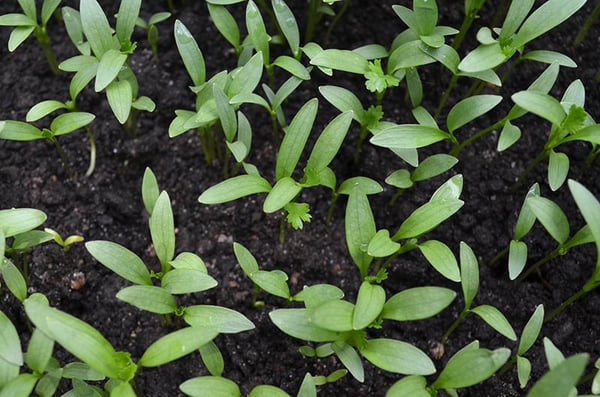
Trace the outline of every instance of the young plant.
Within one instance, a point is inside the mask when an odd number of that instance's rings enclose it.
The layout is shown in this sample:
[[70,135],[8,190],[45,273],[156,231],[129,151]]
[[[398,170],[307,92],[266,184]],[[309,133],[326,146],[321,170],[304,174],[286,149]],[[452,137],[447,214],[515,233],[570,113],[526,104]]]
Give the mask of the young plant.
[[71,246],[76,243],[83,242],[84,238],[79,235],[71,235],[66,238],[64,238],[56,231],[52,229],[48,228],[44,228],[44,232],[49,234],[51,236],[55,243],[62,247],[65,252],[69,250]]
[[309,355],[327,356],[334,353],[357,381],[364,382],[364,371],[361,356],[379,368],[396,373],[418,375],[428,375],[435,372],[435,368],[429,357],[418,348],[400,340],[385,338],[367,338],[367,329],[380,329],[384,320],[411,321],[432,317],[446,308],[455,299],[455,292],[445,288],[432,286],[411,288],[400,292],[387,299],[384,288],[375,282],[363,281],[359,289],[355,303],[343,300],[344,292],[337,287],[327,284],[320,284],[304,287],[302,291],[292,296],[287,285],[287,275],[279,270],[269,271],[260,270],[255,258],[245,247],[236,243],[233,248],[237,259],[246,275],[260,288],[271,294],[285,298],[289,301],[303,302],[304,308],[277,309],[269,313],[270,318],[277,327],[292,337],[321,344],[316,348],[304,347],[300,350]]
[[12,13],[0,15],[0,26],[14,26],[8,41],[8,48],[10,52],[14,51],[33,33],[36,37],[51,70],[53,74],[58,74],[59,70],[56,55],[52,47],[47,30],[47,25],[52,16],[61,2],[61,0],[43,0],[41,8],[40,20],[38,22],[36,0],[17,0],[23,12],[24,13]]
[[70,166],[63,148],[58,139],[60,136],[74,132],[89,125],[95,119],[96,115],[86,112],[68,112],[56,116],[50,123],[49,127],[41,129],[27,122],[11,120],[0,121],[0,139],[19,141],[29,141],[45,139],[53,143],[58,153],[64,168],[68,176],[72,178],[74,174]]
[[153,111],[156,105],[150,98],[138,94],[139,89],[137,78],[128,63],[129,56],[135,51],[136,45],[131,39],[140,8],[141,0],[122,1],[120,5],[115,30],[111,27],[105,14],[97,0],[82,0],[79,11],[69,8],[62,11],[70,38],[81,54],[70,58],[62,62],[58,67],[62,70],[75,73],[70,86],[86,87],[93,79],[95,92],[105,92],[108,103],[114,115],[130,136],[135,136],[138,110]]
[[167,12],[160,12],[154,14],[146,21],[139,16],[136,21],[136,26],[137,26],[143,29],[147,32],[147,40],[151,48],[154,58],[158,60],[158,44],[159,32],[156,24],[166,20],[171,17],[171,13]]

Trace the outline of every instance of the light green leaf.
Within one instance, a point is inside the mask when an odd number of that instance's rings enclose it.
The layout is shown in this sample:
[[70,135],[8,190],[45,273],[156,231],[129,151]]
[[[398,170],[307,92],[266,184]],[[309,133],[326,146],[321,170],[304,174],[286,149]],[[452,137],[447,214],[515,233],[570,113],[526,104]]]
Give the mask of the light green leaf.
[[425,147],[437,142],[450,138],[448,134],[438,128],[426,125],[410,124],[403,124],[383,129],[382,131],[370,138],[370,142],[375,145],[392,149],[415,148]]
[[302,188],[299,184],[290,177],[286,176],[278,180],[271,190],[267,195],[263,204],[263,211],[267,213],[271,213],[279,210],[289,203],[301,192]]
[[465,203],[461,200],[435,200],[427,203],[418,208],[410,214],[408,218],[403,222],[396,233],[392,238],[394,240],[412,238],[417,237],[432,230],[459,210]]
[[111,82],[113,82],[121,70],[127,59],[127,55],[115,49],[110,49],[104,53],[100,59],[98,66],[94,88],[96,92],[99,92],[106,88]]
[[42,133],[42,131],[34,126],[24,122],[18,121],[9,120],[0,121],[0,139],[3,139],[17,141],[29,141],[41,139],[45,139]]
[[327,342],[335,340],[339,337],[339,333],[321,328],[315,325],[312,321],[308,309],[290,309],[276,309],[268,314],[274,324],[282,331],[288,335],[303,340],[317,342]]
[[264,67],[262,58],[260,52],[251,57],[242,67],[235,70],[230,74],[232,80],[227,89],[227,96],[231,98],[237,95],[250,94],[254,91],[261,79]]
[[214,376],[221,376],[224,370],[224,360],[220,350],[213,340],[199,347],[199,351],[202,360],[210,374]]
[[177,47],[186,69],[193,82],[194,86],[199,86],[205,82],[206,75],[204,58],[197,43],[189,31],[180,20],[176,20],[174,26],[174,34]]
[[327,49],[320,52],[310,60],[311,64],[319,67],[323,67],[362,75],[369,71],[368,64],[368,60],[363,56],[353,51],[337,49]]
[[524,327],[521,336],[519,343],[517,354],[522,355],[526,353],[532,347],[539,335],[541,328],[543,324],[544,316],[544,305],[537,305],[536,309]]
[[184,314],[184,319],[190,326],[207,326],[215,329],[220,333],[237,333],[253,329],[255,328],[254,324],[243,315],[234,310],[220,306],[208,305],[194,305],[186,308]]
[[212,397],[241,397],[241,393],[238,385],[234,382],[228,379],[218,376],[203,376],[189,379],[182,383],[179,387],[182,392],[191,397],[204,397],[209,395]]
[[519,127],[510,123],[508,120],[504,125],[500,134],[498,141],[497,150],[502,151],[506,150],[519,140],[521,136],[521,131]]
[[174,219],[170,200],[167,192],[162,192],[157,199],[149,221],[149,226],[155,252],[163,268],[167,266],[169,261],[173,260],[175,248],[175,232]]
[[297,397],[317,397],[317,391],[314,378],[310,373],[306,373],[297,395]]
[[457,174],[450,178],[439,187],[431,196],[430,201],[457,200],[462,192],[463,184],[463,178],[462,174]]
[[506,318],[496,307],[488,305],[481,305],[471,309],[471,312],[476,314],[480,317],[489,325],[501,334],[511,340],[516,341],[517,337],[512,327]]
[[469,309],[475,296],[477,293],[479,285],[479,267],[477,259],[471,248],[465,243],[461,241],[460,246],[461,281],[465,304],[465,308]]
[[207,273],[207,269],[205,264],[203,260],[197,255],[193,253],[189,252],[182,252],[173,260],[168,263],[176,269],[191,269],[199,271],[203,273]]
[[121,45],[129,43],[140,11],[142,0],[130,0],[121,2],[120,5],[117,16],[116,29],[116,36]]
[[487,349],[471,348],[473,349],[462,349],[452,357],[450,359],[433,385],[436,389],[454,389],[468,387],[479,383],[491,377],[508,359],[511,353],[510,349],[506,348],[500,348],[492,351]]
[[165,274],[161,280],[161,287],[173,294],[185,294],[204,291],[217,286],[218,282],[212,277],[201,271],[193,269],[172,269]]
[[30,373],[22,373],[5,384],[5,385],[0,392],[0,397],[25,397],[30,396],[38,380],[38,376]]
[[392,296],[385,304],[381,314],[383,319],[389,319],[397,321],[411,321],[429,318],[434,316],[449,306],[456,297],[456,293],[450,289],[439,287],[429,286],[427,287],[417,287],[404,290]]
[[386,393],[385,397],[405,397],[409,396],[414,397],[428,397],[432,396],[428,392],[426,387],[427,383],[426,379],[422,376],[418,375],[411,375],[405,377],[394,383]]
[[213,95],[215,100],[216,108],[225,137],[227,142],[232,142],[237,131],[237,120],[234,108],[229,104],[229,99],[224,92],[223,89],[216,84],[213,84]]
[[26,122],[33,122],[38,120],[44,117],[57,110],[62,109],[66,109],[66,105],[62,102],[54,100],[46,100],[36,104],[27,112],[26,117]]
[[383,229],[377,232],[372,238],[369,242],[367,249],[367,254],[374,257],[386,257],[392,255],[400,249],[400,244],[392,240],[389,235],[389,230]]
[[517,372],[518,378],[520,385],[520,387],[523,388],[526,386],[529,380],[531,371],[531,362],[527,358],[520,356],[516,356]]
[[413,181],[411,179],[411,175],[409,171],[405,169],[400,169],[395,171],[391,174],[385,179],[385,183],[400,189],[407,189],[414,185]]
[[376,181],[370,178],[366,177],[358,176],[360,177],[353,177],[346,180],[341,184],[338,190],[338,194],[352,195],[355,189],[367,195],[377,194],[383,191],[382,186]]
[[310,80],[310,74],[308,69],[304,65],[294,58],[289,56],[283,55],[278,57],[273,61],[273,65],[279,67],[288,72],[292,75],[302,80]]
[[95,0],[81,0],[80,5],[80,12],[83,31],[87,39],[94,54],[100,60],[107,51],[116,49],[116,41],[113,37],[111,28],[104,12],[99,3]]
[[570,234],[570,229],[567,217],[557,204],[547,198],[541,197],[533,196],[526,199],[527,204],[540,222],[548,232],[558,243],[563,244],[568,238]]
[[161,314],[167,314],[175,312],[177,308],[177,304],[173,296],[165,289],[156,286],[142,285],[136,285],[121,289],[115,297],[140,309],[154,313]]
[[479,117],[487,113],[502,101],[502,96],[496,95],[476,95],[464,99],[460,101],[450,109],[447,118],[446,123],[450,132],[452,132]]
[[249,0],[246,7],[245,20],[249,38],[257,53],[262,53],[263,64],[267,65],[270,64],[270,43],[271,37],[267,34],[265,25],[259,9],[253,0]]
[[290,397],[290,395],[279,388],[275,386],[269,385],[259,385],[254,387],[248,395],[248,397]]
[[588,189],[578,182],[573,180],[569,180],[568,185],[572,195],[581,213],[590,229],[596,243],[598,254],[598,258],[600,258],[600,203]]
[[240,46],[240,32],[236,20],[227,9],[228,8],[218,5],[212,4],[208,1],[207,5],[210,16],[214,24],[222,35],[237,51]]
[[418,244],[418,248],[428,261],[438,272],[451,281],[459,282],[461,281],[460,270],[458,264],[454,255],[447,245],[437,240],[429,240],[422,243]]
[[108,241],[103,241],[102,240],[85,242],[85,246],[89,253],[100,263],[125,279],[137,284],[149,285],[153,284],[148,270],[141,258],[131,251],[121,245]]
[[64,135],[77,130],[91,123],[95,119],[95,115],[90,113],[84,112],[68,112],[70,113],[65,113],[58,116],[51,122],[50,128],[55,136]]
[[32,34],[35,29],[35,26],[17,26],[11,31],[8,42],[8,48],[10,52],[14,51]]
[[363,281],[359,289],[356,302],[353,313],[352,322],[353,329],[360,330],[367,327],[378,318],[384,306],[386,297],[385,290],[380,285],[372,284],[366,281]]
[[312,309],[309,309],[309,319],[315,326],[329,331],[342,332],[351,331],[353,328],[353,314],[355,305],[347,301],[341,300],[330,300]]
[[353,116],[352,111],[345,111],[333,119],[324,129],[315,143],[307,162],[306,169],[311,169],[319,172],[330,164],[338,152],[346,136]]
[[214,328],[208,327],[188,327],[173,332],[162,337],[150,345],[139,360],[138,365],[145,367],[156,367],[168,363],[193,352],[216,337],[218,333]]
[[423,181],[432,178],[445,172],[458,163],[458,159],[456,157],[443,153],[435,154],[424,159],[414,171],[411,178],[414,182]]
[[45,213],[40,210],[29,208],[14,208],[12,209],[4,209],[0,210],[0,228],[5,238],[12,237],[31,230],[37,227],[46,221],[47,218]]
[[259,268],[256,260],[249,250],[242,245],[234,241],[233,247],[236,258],[242,269],[247,276],[259,271]]
[[527,53],[522,56],[521,59],[531,60],[544,63],[551,64],[555,63],[563,67],[576,68],[577,64],[569,57],[565,55],[555,51],[545,50],[535,50]]
[[0,16],[0,26],[13,26],[17,27],[22,26],[34,27],[36,24],[36,20],[31,18],[27,15],[19,13],[8,13]]
[[582,375],[589,358],[588,354],[583,353],[569,357],[561,362],[540,378],[532,387],[528,393],[527,397],[565,396],[569,396],[571,391]]
[[395,373],[411,375],[429,375],[436,372],[435,366],[428,356],[421,350],[408,343],[392,339],[381,338],[367,340],[365,346],[359,349],[361,354],[369,361],[376,366],[387,371]]
[[286,299],[290,299],[291,295],[287,284],[288,276],[283,271],[279,270],[265,271],[259,270],[249,275],[250,279],[263,290],[273,295]]
[[311,308],[316,307],[327,301],[334,300],[338,300],[343,298],[344,292],[338,287],[328,284],[316,284],[309,286],[304,286],[302,290],[294,296],[294,300],[304,302],[305,308]]
[[198,200],[204,204],[217,204],[231,201],[254,194],[261,193],[265,193],[271,191],[271,184],[265,179],[257,175],[249,175],[243,174],[227,179],[211,187],[202,193]]
[[0,259],[0,273],[5,282],[6,286],[15,297],[20,301],[24,301],[27,296],[27,284],[25,279],[23,275],[19,269],[8,259],[3,256]]
[[512,280],[516,279],[522,272],[526,264],[528,255],[528,251],[527,244],[521,241],[515,240],[511,240],[509,247],[509,255],[508,262],[509,278]]
[[513,2],[511,3],[501,29],[499,36],[499,38],[503,40],[507,40],[511,38],[524,21],[531,10],[534,4],[534,0],[523,0],[518,2]]
[[361,103],[357,96],[351,91],[345,88],[329,85],[319,86],[319,91],[324,98],[341,112],[345,112],[352,111],[352,117],[362,125],[366,124],[365,112]]
[[552,191],[556,191],[562,186],[566,179],[569,171],[569,160],[568,156],[564,153],[551,150],[549,155],[548,174],[548,180],[550,187]]
[[145,207],[147,212],[151,215],[156,202],[158,198],[160,193],[158,183],[156,178],[152,170],[148,167],[146,167],[143,178],[142,185],[142,196]]
[[0,310],[0,359],[4,360],[10,364],[19,367],[23,365],[23,354],[21,348],[21,343],[16,329],[8,317]]
[[[28,344],[28,349],[23,358],[28,367],[39,373],[43,373],[46,369],[52,357],[54,346],[54,341],[46,335],[39,329],[35,328],[32,333],[31,338]],[[1,350],[5,351],[7,350],[3,349]]]
[[131,85],[128,80],[121,80],[119,81],[114,81],[106,87],[106,94],[108,102],[114,115],[121,124],[125,124],[129,117],[133,101],[133,93]]
[[505,53],[498,42],[491,43],[493,44],[481,45],[479,46],[464,57],[458,66],[459,70],[466,73],[474,73],[492,69],[506,61],[514,52],[507,54]]
[[518,106],[549,121],[556,126],[560,126],[562,122],[565,118],[566,114],[562,106],[558,100],[546,94],[528,90],[518,92],[512,95],[511,98]]
[[[595,145],[600,144],[600,124],[593,124],[579,130],[575,134],[569,135],[560,142],[563,143],[574,141],[582,141],[589,142]],[[0,137],[2,137],[2,132],[0,129]]]
[[293,119],[287,128],[278,153],[276,163],[276,179],[278,180],[284,177],[291,176],[296,167],[309,136],[317,113],[318,105],[318,100],[314,98],[305,103]]
[[527,203],[527,199],[530,197],[540,197],[540,191],[539,186],[536,182],[535,184],[531,186],[527,193],[526,198],[523,203],[516,223],[515,228],[514,240],[519,240],[525,236],[531,229],[535,223],[536,219],[536,214],[532,211]]
[[348,199],[345,214],[345,228],[346,242],[350,255],[360,271],[361,276],[364,280],[368,272],[368,268],[373,259],[368,253],[368,246],[371,240],[376,233],[376,225],[367,195],[361,191],[358,187],[354,187]]
[[344,342],[335,342],[330,345],[332,349],[340,360],[343,365],[347,368],[354,378],[360,382],[364,382],[364,368],[360,357],[354,348]]

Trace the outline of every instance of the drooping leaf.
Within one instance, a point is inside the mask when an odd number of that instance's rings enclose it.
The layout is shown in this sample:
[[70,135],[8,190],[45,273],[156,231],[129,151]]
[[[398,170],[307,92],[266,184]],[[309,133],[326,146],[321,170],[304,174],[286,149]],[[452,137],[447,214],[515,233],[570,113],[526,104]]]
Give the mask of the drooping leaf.
[[560,244],[564,243],[568,238],[570,234],[570,229],[567,217],[557,204],[547,198],[534,196],[527,198],[527,204],[550,235]]
[[471,309],[471,312],[476,314],[480,317],[489,325],[501,334],[511,340],[516,341],[517,337],[512,327],[506,318],[496,307],[488,305],[481,305]]

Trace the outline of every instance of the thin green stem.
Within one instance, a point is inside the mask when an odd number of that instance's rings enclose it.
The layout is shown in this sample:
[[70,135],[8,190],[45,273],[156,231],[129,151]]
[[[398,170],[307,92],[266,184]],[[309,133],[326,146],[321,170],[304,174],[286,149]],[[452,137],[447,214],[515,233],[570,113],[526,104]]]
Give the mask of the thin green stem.
[[394,205],[396,201],[400,198],[405,191],[407,189],[398,188],[396,192],[392,197],[389,202],[389,205],[392,206]]
[[455,145],[449,154],[455,157],[457,157],[463,149],[474,142],[492,131],[501,127],[509,120],[505,117],[496,123],[481,130],[472,135],[459,144]]
[[469,310],[465,308],[460,314],[458,318],[454,321],[443,336],[441,340],[441,344],[444,345],[448,340],[450,336],[455,330],[465,319],[469,312]]
[[45,27],[37,26],[34,31],[36,37],[51,70],[54,75],[57,75],[59,72],[58,63],[55,51],[53,49],[48,35]]
[[319,0],[310,0],[309,5],[308,16],[308,20],[305,33],[305,43],[310,42],[314,34],[315,28],[318,22],[321,18],[321,14],[318,11],[319,6],[321,1]]
[[586,295],[591,290],[586,290],[582,288],[582,289],[577,292],[566,300],[551,312],[544,318],[544,323],[550,322],[559,314],[563,311],[571,304],[582,297]]
[[588,32],[600,15],[600,2],[597,3],[593,10],[588,17],[587,17],[575,38],[573,42],[573,47],[578,47],[582,43],[586,36],[587,36]]
[[338,23],[341,19],[349,7],[350,3],[350,0],[345,0],[343,5],[340,9],[336,14],[334,18],[330,24],[328,28],[324,38],[324,42],[325,46],[327,46],[333,30]]
[[510,245],[506,245],[503,249],[496,254],[490,261],[488,265],[488,266],[492,266],[502,258],[508,254]]
[[339,197],[338,193],[334,191],[332,194],[332,198],[329,206],[326,219],[326,223],[329,225],[331,222],[335,205]]
[[521,174],[518,179],[515,183],[511,188],[513,192],[517,190],[522,184],[526,178],[537,165],[544,160],[549,156],[549,150],[544,149],[530,162],[526,168]]
[[86,178],[87,177],[91,176],[95,169],[96,159],[96,141],[93,133],[90,127],[85,125],[85,129],[90,143],[90,160],[88,168],[85,174]]
[[443,94],[441,99],[438,105],[438,107],[434,116],[434,117],[437,121],[451,93],[455,87],[458,80],[459,76],[455,74],[453,74],[447,87]]
[[54,144],[57,151],[61,160],[64,169],[69,178],[72,179],[74,178],[74,174],[72,168],[71,168],[67,159],[63,148],[58,141],[59,140],[55,137],[50,138],[50,139]]
[[560,251],[563,246],[559,246],[547,255],[533,264],[524,272],[520,274],[516,281],[518,284],[524,280],[533,272],[546,263],[554,259],[560,255]]

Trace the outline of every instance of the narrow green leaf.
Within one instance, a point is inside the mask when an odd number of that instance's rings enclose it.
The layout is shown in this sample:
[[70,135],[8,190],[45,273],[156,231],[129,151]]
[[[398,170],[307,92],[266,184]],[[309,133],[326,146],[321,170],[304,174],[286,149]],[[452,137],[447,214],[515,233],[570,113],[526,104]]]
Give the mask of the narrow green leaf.
[[435,154],[424,159],[414,171],[411,178],[414,182],[423,181],[432,178],[445,172],[452,168],[452,167],[458,163],[458,159],[456,157],[443,153]]
[[368,61],[365,57],[351,50],[331,49],[327,49],[320,52],[310,60],[311,64],[319,67],[323,67],[351,73],[362,74],[369,72]]
[[57,110],[62,109],[66,109],[66,105],[62,102],[54,100],[46,100],[36,104],[27,112],[26,117],[26,122],[33,122],[38,120],[44,117]]
[[324,98],[331,104],[341,112],[345,112],[352,111],[352,117],[362,125],[366,125],[366,114],[360,101],[356,95],[351,91],[345,88],[331,85],[319,86],[319,91]]
[[390,372],[409,375],[430,375],[436,372],[435,366],[429,357],[421,350],[408,343],[392,339],[381,338],[368,340],[364,347],[359,349],[361,354],[369,361],[376,366]]
[[104,12],[99,3],[95,0],[81,0],[80,5],[80,13],[83,31],[87,39],[94,54],[97,58],[101,59],[106,52],[112,49],[116,49],[116,42],[113,37],[111,28]]
[[564,360],[545,374],[532,387],[526,397],[543,397],[552,395],[555,396],[569,396],[572,390],[577,384],[584,371],[589,358],[588,354],[582,353],[570,357]]
[[199,86],[205,82],[206,75],[204,58],[197,43],[189,31],[180,20],[176,20],[174,26],[174,32],[176,44],[180,55],[183,61],[185,67],[195,86]]
[[238,385],[234,382],[228,379],[218,376],[203,376],[189,379],[182,383],[179,387],[182,392],[191,397],[202,397],[210,395],[212,397],[241,397],[241,393]]
[[414,0],[413,3],[414,20],[417,28],[417,32],[419,36],[426,36],[431,34],[436,26],[438,17],[438,10],[436,2],[432,2],[427,0]]
[[397,321],[411,321],[429,318],[436,315],[450,305],[456,296],[455,292],[449,289],[440,287],[429,286],[427,287],[417,287],[404,290],[392,296],[385,304],[381,314],[383,319],[389,319]]
[[22,373],[8,382],[6,384],[0,391],[0,397],[25,397],[30,396],[38,380],[38,376],[30,373]]
[[309,286],[304,286],[302,290],[294,296],[294,300],[304,302],[305,308],[313,308],[318,306],[325,302],[332,300],[338,300],[343,298],[344,292],[338,287],[328,284],[316,284]]
[[569,180],[568,185],[572,195],[581,213],[590,229],[596,243],[598,254],[598,258],[600,258],[600,203],[588,189],[578,182],[573,180]]
[[385,183],[400,189],[407,189],[413,186],[415,184],[411,179],[411,175],[409,171],[405,169],[400,169],[395,171],[391,174],[385,179]]
[[273,61],[273,65],[279,67],[284,70],[288,72],[292,75],[302,80],[310,80],[310,76],[309,69],[296,59],[285,55],[283,55],[278,57]]
[[16,329],[8,317],[0,310],[0,359],[4,360],[9,363],[21,367],[23,364],[23,354],[21,348],[21,343]]
[[281,389],[275,386],[269,385],[256,385],[251,391],[248,395],[248,397],[290,397],[290,395]]
[[512,53],[506,54],[498,42],[491,43],[493,44],[481,45],[479,46],[464,57],[458,66],[459,70],[466,73],[473,73],[480,72],[492,69],[503,63],[512,56]]
[[313,376],[309,373],[306,373],[297,395],[297,397],[317,397],[317,390]]
[[289,203],[301,192],[302,188],[298,183],[288,176],[286,176],[278,180],[266,197],[263,206],[263,211],[267,213],[271,213],[279,210]]
[[427,383],[426,379],[422,376],[418,375],[410,375],[412,376],[407,376],[394,383],[386,393],[385,397],[404,397],[408,396],[415,397],[429,397],[431,396],[427,390]]
[[356,302],[353,313],[352,322],[353,329],[360,330],[367,327],[378,318],[384,306],[386,296],[385,291],[380,285],[372,284],[366,281],[363,281],[359,289]]
[[6,286],[15,297],[21,302],[25,300],[27,296],[27,284],[25,279],[23,275],[19,269],[8,259],[4,257],[0,257],[0,273],[5,282]]
[[14,51],[34,32],[35,28],[34,26],[16,26],[11,32],[8,42],[8,48],[10,52]]
[[520,107],[549,121],[556,126],[560,126],[566,115],[565,111],[559,101],[549,95],[542,93],[528,90],[518,92],[512,95],[511,99]]
[[432,144],[446,139],[450,139],[449,135],[445,132],[435,127],[425,125],[411,124],[403,124],[383,129],[382,131],[370,138],[370,142],[375,145],[392,149],[413,148],[418,148],[428,146]]
[[142,185],[142,196],[145,207],[147,212],[151,215],[156,202],[160,194],[159,189],[158,183],[156,177],[153,172],[149,167],[146,167],[143,178]]
[[564,153],[551,150],[549,155],[548,174],[548,180],[552,191],[556,191],[562,186],[566,179],[568,174],[569,168],[569,160],[568,156]]
[[163,268],[173,259],[175,250],[175,232],[174,219],[170,200],[167,192],[162,192],[157,199],[150,218],[149,223],[150,231],[153,243],[154,249]]
[[333,119],[324,129],[315,143],[307,162],[306,169],[311,169],[319,171],[328,166],[338,152],[347,134],[353,116],[351,111],[345,111]]
[[392,238],[394,240],[412,238],[417,237],[432,230],[459,210],[465,203],[461,200],[435,200],[427,203],[418,208],[410,214],[408,218],[403,222],[396,233]]
[[437,240],[429,240],[422,243],[418,244],[418,248],[430,264],[441,274],[448,279],[457,282],[461,282],[460,270],[458,264],[454,255],[447,245]]
[[457,174],[450,178],[439,187],[432,195],[429,202],[438,201],[444,201],[442,200],[450,201],[457,200],[460,196],[462,192],[463,184],[463,178],[462,174]]
[[61,2],[61,0],[47,0],[42,3],[41,17],[41,21],[43,26],[45,26],[46,25]]
[[18,27],[22,26],[33,27],[36,25],[36,20],[32,18],[27,15],[18,13],[8,13],[0,16],[0,26],[11,26]]
[[555,51],[545,50],[534,50],[536,51],[531,51],[523,55],[521,59],[531,60],[544,63],[551,64],[555,63],[563,67],[576,68],[577,64],[569,57],[565,55]]
[[207,326],[215,329],[220,333],[237,333],[253,329],[255,328],[254,324],[243,315],[234,310],[220,306],[208,305],[194,305],[186,308],[184,314],[184,319],[190,326]]
[[116,29],[116,36],[121,45],[130,43],[132,34],[135,27],[136,21],[139,15],[142,0],[128,0],[120,3],[120,5],[117,16]]
[[250,41],[257,52],[262,53],[263,63],[266,65],[270,64],[270,43],[271,37],[267,34],[265,25],[259,9],[253,0],[249,0],[246,7],[245,21]]
[[378,231],[372,238],[369,242],[367,249],[367,254],[374,257],[386,257],[392,255],[400,249],[400,244],[392,240],[389,235],[389,230],[383,229]]
[[376,233],[376,225],[367,195],[358,189],[358,187],[354,187],[353,191],[349,196],[346,207],[345,218],[346,243],[350,254],[354,262],[360,270],[361,277],[364,278],[367,274],[369,266],[373,259],[368,253],[368,244]]
[[524,327],[521,336],[519,343],[517,354],[522,355],[526,353],[533,345],[538,337],[542,327],[544,318],[544,305],[537,305],[536,309]]
[[540,222],[548,232],[558,243],[563,244],[568,238],[570,234],[570,229],[567,217],[557,204],[547,198],[534,196],[527,198],[527,204]]
[[219,333],[211,327],[188,327],[173,332],[162,337],[150,345],[139,360],[138,365],[145,367],[156,367],[175,360],[193,352],[216,337]]
[[173,294],[185,294],[204,291],[215,287],[218,283],[214,278],[201,271],[193,269],[172,269],[165,274],[161,280],[161,287]]
[[304,104],[293,119],[286,131],[280,147],[276,162],[276,179],[278,180],[286,176],[291,176],[298,162],[303,151],[311,131],[317,113],[318,105],[318,100],[314,98]]
[[506,318],[496,307],[488,305],[481,305],[470,310],[474,313],[480,317],[489,325],[501,334],[511,340],[516,341],[517,337],[512,327]]
[[521,136],[521,131],[519,127],[510,123],[508,120],[504,125],[500,134],[498,141],[497,150],[502,151],[506,150],[519,140]]
[[133,93],[131,85],[128,80],[121,80],[119,81],[114,81],[106,87],[106,94],[108,102],[114,115],[121,124],[125,124],[129,117],[133,101]]
[[461,282],[465,303],[465,308],[469,309],[478,290],[479,284],[479,267],[477,259],[471,248],[465,243],[461,241],[460,246],[461,281]]
[[218,347],[213,340],[199,347],[199,351],[201,358],[207,369],[212,376],[221,376],[224,370],[224,361],[221,352]]
[[491,377],[508,359],[511,353],[510,349],[506,348],[500,348],[492,351],[487,349],[473,348],[475,349],[464,349],[458,352],[450,359],[433,385],[437,389],[454,389],[468,387],[479,383]]
[[258,53],[251,57],[242,67],[235,70],[230,74],[231,79],[232,79],[226,92],[228,97],[231,98],[237,95],[246,94],[250,94],[254,91],[261,79],[264,67],[263,60],[260,53]]
[[360,382],[364,382],[364,368],[360,357],[354,348],[346,343],[342,342],[334,342],[331,346],[333,350],[339,359],[342,364],[347,368],[354,378]]
[[531,362],[527,358],[520,356],[516,356],[517,372],[518,378],[521,388],[525,388],[530,378],[531,370]]
[[341,300],[332,300],[323,303],[323,304],[309,310],[309,319],[315,326],[329,331],[342,332],[352,331],[353,327],[353,314],[355,305],[347,301]]
[[216,108],[225,137],[228,142],[232,142],[237,131],[237,120],[234,108],[230,105],[229,100],[222,88],[215,84],[213,84],[213,95],[215,100]]
[[5,238],[12,237],[31,230],[37,227],[45,222],[47,218],[44,212],[40,210],[29,208],[14,208],[12,209],[4,209],[0,210],[0,228]]
[[9,120],[0,121],[0,139],[3,139],[17,141],[29,141],[41,139],[45,139],[44,138],[42,131],[34,126],[24,122],[18,121]]
[[46,335],[39,329],[34,329],[28,344],[28,349],[24,356],[25,362],[29,368],[39,373],[43,373],[47,368],[48,364],[51,360],[54,347],[54,341]]
[[110,49],[104,53],[100,59],[98,66],[94,88],[96,92],[99,92],[106,88],[111,82],[113,82],[121,70],[127,59],[127,55],[122,53],[118,50],[114,49]]
[[103,241],[102,240],[85,242],[85,246],[89,253],[100,263],[125,279],[137,284],[149,285],[153,284],[148,270],[141,258],[131,251],[121,245],[108,241]]
[[227,9],[228,8],[218,5],[212,4],[208,1],[207,5],[212,21],[223,36],[237,51],[240,46],[240,33],[239,28],[235,19]]
[[68,112],[70,113],[65,113],[58,116],[51,122],[50,128],[56,137],[57,136],[64,135],[77,130],[89,124],[97,117],[93,114],[85,112]]
[[140,309],[154,313],[161,314],[167,314],[175,312],[177,305],[173,296],[165,289],[156,286],[142,285],[136,285],[121,289],[115,297]]
[[270,312],[269,316],[274,324],[282,331],[288,335],[303,340],[317,342],[327,342],[335,340],[339,337],[339,333],[318,327],[312,322],[307,309],[277,309]]
[[511,39],[528,15],[533,7],[534,3],[534,0],[524,0],[516,2],[511,2],[509,9],[503,23],[499,36],[499,40],[506,40]]
[[[595,145],[600,144],[600,124],[593,124],[579,130],[575,134],[569,135],[560,142],[563,143],[574,141],[583,141],[591,143]],[[2,132],[0,129],[0,137],[2,137]]]
[[247,276],[249,276],[259,271],[259,267],[256,260],[249,250],[242,245],[234,241],[233,247],[236,258],[242,269]]
[[283,271],[279,270],[267,271],[259,270],[249,275],[250,279],[263,290],[273,295],[286,299],[290,299],[291,295],[287,284],[288,276]]
[[383,191],[382,186],[376,181],[370,178],[366,177],[358,176],[360,177],[353,177],[346,180],[341,184],[338,190],[339,194],[351,195],[355,190],[355,189],[367,195],[377,194]]
[[536,216],[527,203],[527,199],[530,197],[539,197],[540,193],[539,185],[536,183],[531,186],[527,193],[526,197],[523,203],[516,223],[515,228],[514,240],[519,240],[525,236],[531,229],[535,223],[536,219]]
[[254,194],[261,193],[265,193],[271,191],[271,185],[267,180],[257,175],[239,175],[221,182],[211,187],[202,193],[199,198],[199,201],[204,204],[217,204],[231,201]]
[[464,99],[460,101],[450,109],[447,118],[446,123],[450,132],[452,132],[479,117],[487,113],[499,104],[502,100],[502,96],[496,95],[476,95]]
[[509,278],[512,280],[516,279],[522,272],[526,264],[528,255],[528,251],[527,244],[521,241],[515,240],[511,240],[509,247],[509,255],[508,262]]
[[272,0],[273,10],[279,26],[289,45],[292,53],[295,57],[299,53],[300,37],[298,25],[296,19],[289,6],[285,2],[284,0]]

